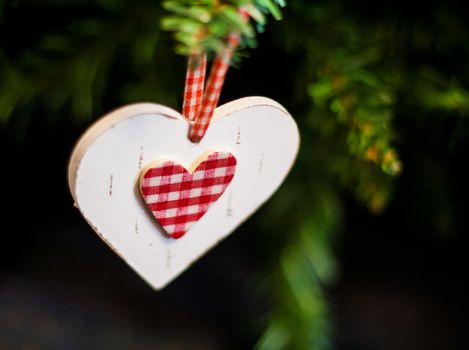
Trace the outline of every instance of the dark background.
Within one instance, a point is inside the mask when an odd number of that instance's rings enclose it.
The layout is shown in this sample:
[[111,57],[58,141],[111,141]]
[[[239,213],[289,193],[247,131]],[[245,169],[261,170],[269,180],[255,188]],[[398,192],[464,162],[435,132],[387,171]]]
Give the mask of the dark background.
[[[265,328],[270,311],[277,301],[265,281],[266,275],[267,258],[280,256],[282,250],[269,242],[269,234],[258,234],[276,202],[279,194],[233,234],[162,291],[156,293],[98,238],[73,206],[66,182],[67,159],[74,143],[90,121],[68,117],[67,106],[51,114],[47,108],[37,103],[18,108],[9,121],[1,126],[0,146],[2,197],[2,239],[0,254],[0,349],[246,349],[254,346]],[[398,135],[395,144],[403,162],[403,173],[396,179],[390,206],[380,215],[373,214],[346,189],[338,188],[342,209],[341,228],[333,248],[341,267],[337,282],[324,286],[332,321],[332,340],[337,349],[382,350],[444,350],[467,349],[467,248],[465,244],[468,188],[466,162],[468,151],[465,116],[446,110],[443,116],[430,111],[419,119],[415,110],[397,105],[394,123]],[[272,69],[278,68],[277,62],[295,62],[303,56],[282,51],[274,42],[282,27],[277,26],[259,38],[259,45],[242,64],[241,68],[230,71],[221,102],[251,95],[264,95],[278,100],[294,114],[304,109],[289,95],[297,76],[294,68],[281,70],[273,78]],[[65,23],[98,11],[92,6],[53,6],[46,2],[20,2],[4,4],[1,28],[2,51],[13,63],[45,33],[60,29]],[[359,13],[363,21],[374,22],[383,17],[429,23],[441,6],[453,15],[465,17],[469,10],[459,2],[379,2],[372,4],[353,0],[343,12]],[[467,40],[461,38],[459,51],[448,54],[450,61],[433,58],[442,70],[467,82]],[[103,95],[98,111],[93,111],[91,119],[123,103],[112,86],[122,80],[135,82],[130,73],[120,70],[109,73],[110,91]],[[167,89],[182,89],[184,59],[173,54],[167,45],[166,55],[175,57],[174,80]],[[307,171],[300,161],[285,184],[287,188]],[[419,57],[413,57],[408,64],[419,66]],[[303,163],[310,151],[302,146]],[[299,117],[300,130],[304,120]]]

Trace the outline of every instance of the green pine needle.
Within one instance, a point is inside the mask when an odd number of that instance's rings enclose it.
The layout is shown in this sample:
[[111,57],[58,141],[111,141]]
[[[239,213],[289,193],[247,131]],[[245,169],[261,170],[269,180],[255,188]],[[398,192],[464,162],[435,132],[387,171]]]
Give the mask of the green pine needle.
[[[256,31],[262,31],[266,23],[266,15],[270,14],[279,21],[282,17],[280,8],[285,6],[285,2],[281,0],[233,0],[229,1],[201,0],[169,0],[163,2],[163,6],[170,14],[163,18],[161,24],[163,29],[174,32],[174,37],[177,43],[175,48],[176,52],[186,55],[204,52],[211,54],[220,52],[223,48],[225,39],[228,34],[235,32],[240,33],[243,47],[256,47]],[[246,12],[249,18],[253,19],[254,24],[243,21],[239,13],[240,8]]]

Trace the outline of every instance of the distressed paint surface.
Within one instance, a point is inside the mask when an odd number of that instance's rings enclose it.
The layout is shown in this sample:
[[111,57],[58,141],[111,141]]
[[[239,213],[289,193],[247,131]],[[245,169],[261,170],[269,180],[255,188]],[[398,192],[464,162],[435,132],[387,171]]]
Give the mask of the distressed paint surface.
[[[296,124],[287,111],[279,104],[269,99],[260,97],[248,97],[217,107],[212,123],[205,136],[198,144],[191,143],[187,137],[189,122],[179,113],[169,108],[155,104],[135,104],[115,110],[98,121],[82,136],[72,154],[69,166],[69,185],[77,207],[99,236],[143,278],[155,289],[162,288],[186,269],[208,250],[229,234],[271,196],[283,181],[295,160],[299,145],[299,136]],[[227,196],[221,196],[191,230],[189,234],[178,240],[170,239],[155,222],[140,196],[138,182],[142,166],[158,159],[172,159],[188,169],[198,156],[214,149],[227,149],[237,158],[236,176],[232,179]]]

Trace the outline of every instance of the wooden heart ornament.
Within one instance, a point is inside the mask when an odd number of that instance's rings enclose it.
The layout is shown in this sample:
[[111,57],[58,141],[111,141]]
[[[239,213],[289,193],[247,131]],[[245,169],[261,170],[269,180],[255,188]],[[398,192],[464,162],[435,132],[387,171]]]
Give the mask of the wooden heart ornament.
[[148,103],[130,105],[111,112],[92,125],[80,139],[71,155],[68,174],[69,186],[77,208],[98,235],[141,276],[154,288],[160,289],[189,267],[193,262],[228,235],[270,197],[284,180],[295,160],[299,145],[298,128],[289,113],[278,103],[264,97],[247,97],[216,108],[210,127],[199,144],[191,143],[187,138],[190,122],[179,113],[164,106]]
[[142,172],[140,183],[140,190],[145,202],[158,222],[171,237],[177,239],[182,237],[207,211],[224,192],[232,180],[236,169],[236,158],[229,152],[214,152],[198,163],[190,173],[182,166],[172,161],[159,162]]

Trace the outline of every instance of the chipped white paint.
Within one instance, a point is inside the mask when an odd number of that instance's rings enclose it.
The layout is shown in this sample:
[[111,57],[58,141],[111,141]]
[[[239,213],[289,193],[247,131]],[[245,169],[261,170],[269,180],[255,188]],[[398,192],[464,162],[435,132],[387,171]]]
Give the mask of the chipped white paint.
[[[229,234],[271,196],[283,181],[295,160],[299,144],[299,136],[296,124],[287,111],[277,103],[264,97],[248,97],[229,103],[217,108],[211,125],[200,144],[193,144],[188,139],[188,121],[176,111],[160,105],[147,103],[130,105],[113,111],[92,125],[77,143],[70,160],[68,176],[70,189],[77,206],[85,218],[102,239],[154,288],[162,288],[186,269],[208,250]],[[189,169],[195,160],[207,151],[221,149],[228,150],[234,154],[238,162],[235,176],[228,189],[184,237],[178,240],[168,238],[146,209],[138,189],[138,180],[142,167],[159,159],[172,159]]]

